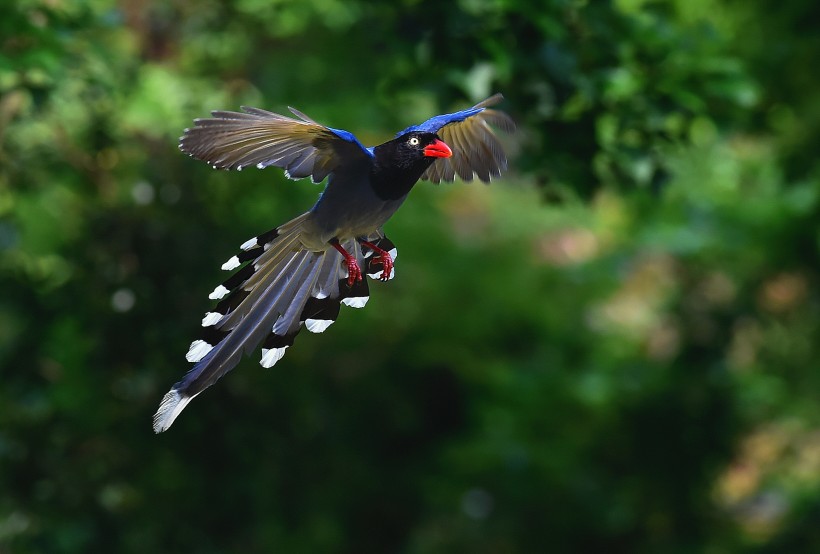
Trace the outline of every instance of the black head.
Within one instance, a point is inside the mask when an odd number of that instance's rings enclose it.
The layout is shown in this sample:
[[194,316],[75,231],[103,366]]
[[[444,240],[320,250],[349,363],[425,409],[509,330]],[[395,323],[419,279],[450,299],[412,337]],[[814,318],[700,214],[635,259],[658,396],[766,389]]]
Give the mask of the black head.
[[412,168],[421,168],[422,173],[435,159],[450,157],[453,151],[434,133],[409,132],[374,148],[374,153],[377,164],[381,166],[389,166],[408,170]]
[[384,198],[397,198],[406,194],[419,179],[426,169],[438,158],[446,158],[452,156],[452,150],[435,133],[415,132],[409,132],[374,148],[375,161],[374,166],[373,184],[379,195]]

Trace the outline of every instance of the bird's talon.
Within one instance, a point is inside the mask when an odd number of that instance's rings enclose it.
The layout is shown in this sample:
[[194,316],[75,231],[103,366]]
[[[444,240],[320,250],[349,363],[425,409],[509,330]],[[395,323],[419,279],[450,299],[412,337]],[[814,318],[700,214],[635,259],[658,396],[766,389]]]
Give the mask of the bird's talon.
[[348,277],[347,281],[348,287],[352,287],[354,283],[363,279],[362,272],[356,259],[352,256],[347,259]]
[[362,241],[362,244],[374,252],[375,255],[371,263],[374,264],[378,264],[382,265],[382,272],[378,279],[382,281],[388,281],[393,273],[394,264],[393,259],[389,252],[368,241]]
[[347,282],[348,287],[352,287],[357,281],[361,282],[363,278],[361,269],[355,257],[346,251],[336,239],[330,241],[331,246],[337,250],[342,255],[344,260],[347,264],[348,275]]
[[381,263],[383,268],[381,276],[380,275],[379,280],[387,282],[392,274],[394,265],[392,258],[388,253],[383,251],[379,258],[373,263]]

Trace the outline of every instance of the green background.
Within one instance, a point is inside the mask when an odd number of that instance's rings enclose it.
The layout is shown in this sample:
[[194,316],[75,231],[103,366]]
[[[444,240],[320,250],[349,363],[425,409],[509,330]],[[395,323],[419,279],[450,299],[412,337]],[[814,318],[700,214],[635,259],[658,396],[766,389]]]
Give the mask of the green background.
[[[0,38],[0,554],[116,552],[685,553],[799,553],[820,551],[820,259],[820,33],[820,4],[813,0],[542,0],[377,1],[217,0],[16,0],[2,9]],[[510,144],[512,169],[496,184],[419,185],[385,230],[400,250],[393,282],[373,284],[366,310],[346,309],[324,335],[303,334],[273,370],[262,370],[253,356],[191,404],[168,433],[153,435],[150,420],[163,394],[189,367],[183,356],[211,303],[206,296],[225,276],[218,268],[243,241],[308,209],[322,187],[285,180],[280,170],[217,172],[177,151],[177,138],[195,117],[245,104],[282,112],[289,104],[372,145],[436,113],[463,108],[497,91],[520,129]]]

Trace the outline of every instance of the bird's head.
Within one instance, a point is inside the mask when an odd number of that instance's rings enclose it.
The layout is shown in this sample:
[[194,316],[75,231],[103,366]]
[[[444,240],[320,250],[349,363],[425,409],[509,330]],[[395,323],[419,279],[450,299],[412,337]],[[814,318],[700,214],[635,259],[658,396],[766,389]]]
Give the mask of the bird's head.
[[404,134],[374,148],[373,186],[381,198],[388,199],[395,199],[407,194],[422,175],[437,159],[451,157],[453,153],[449,146],[434,133],[413,131]]
[[401,168],[419,168],[424,169],[437,159],[450,157],[453,153],[449,146],[434,133],[418,132],[411,132],[400,136],[378,147],[376,152],[377,158],[382,157],[388,164]]
[[410,157],[422,157],[435,159],[436,158],[446,158],[451,157],[453,153],[449,146],[434,133],[425,133],[413,132],[399,137],[400,148],[406,151]]

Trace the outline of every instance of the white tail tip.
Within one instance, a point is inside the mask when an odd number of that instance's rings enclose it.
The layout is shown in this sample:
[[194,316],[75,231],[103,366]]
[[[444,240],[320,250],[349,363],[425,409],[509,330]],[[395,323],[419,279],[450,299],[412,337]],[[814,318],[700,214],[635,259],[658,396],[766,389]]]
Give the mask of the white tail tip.
[[285,346],[283,347],[268,349],[262,348],[262,356],[260,361],[260,365],[265,368],[269,368],[276,364],[284,355],[286,350],[289,347]]
[[231,291],[222,285],[220,285],[215,288],[213,292],[210,292],[209,299],[216,300],[222,299],[226,295]]
[[246,251],[258,246],[258,244],[257,237],[253,237],[242,244],[240,247],[241,250]]
[[363,308],[370,298],[366,296],[364,297],[348,297],[341,300],[341,303],[350,307],[357,308]]
[[200,362],[213,348],[214,346],[200,339],[192,342],[186,355],[186,360],[193,363]]
[[202,326],[205,327],[212,326],[219,322],[223,316],[223,314],[218,312],[207,312],[202,320]]
[[238,256],[235,255],[222,265],[221,268],[223,270],[230,271],[240,266],[240,262]]
[[334,320],[316,319],[307,319],[304,323],[309,332],[314,333],[321,333],[325,331],[330,325],[334,323]]
[[167,430],[193,397],[182,396],[176,389],[171,389],[163,398],[157,412],[153,418],[153,428],[155,433],[160,433]]

